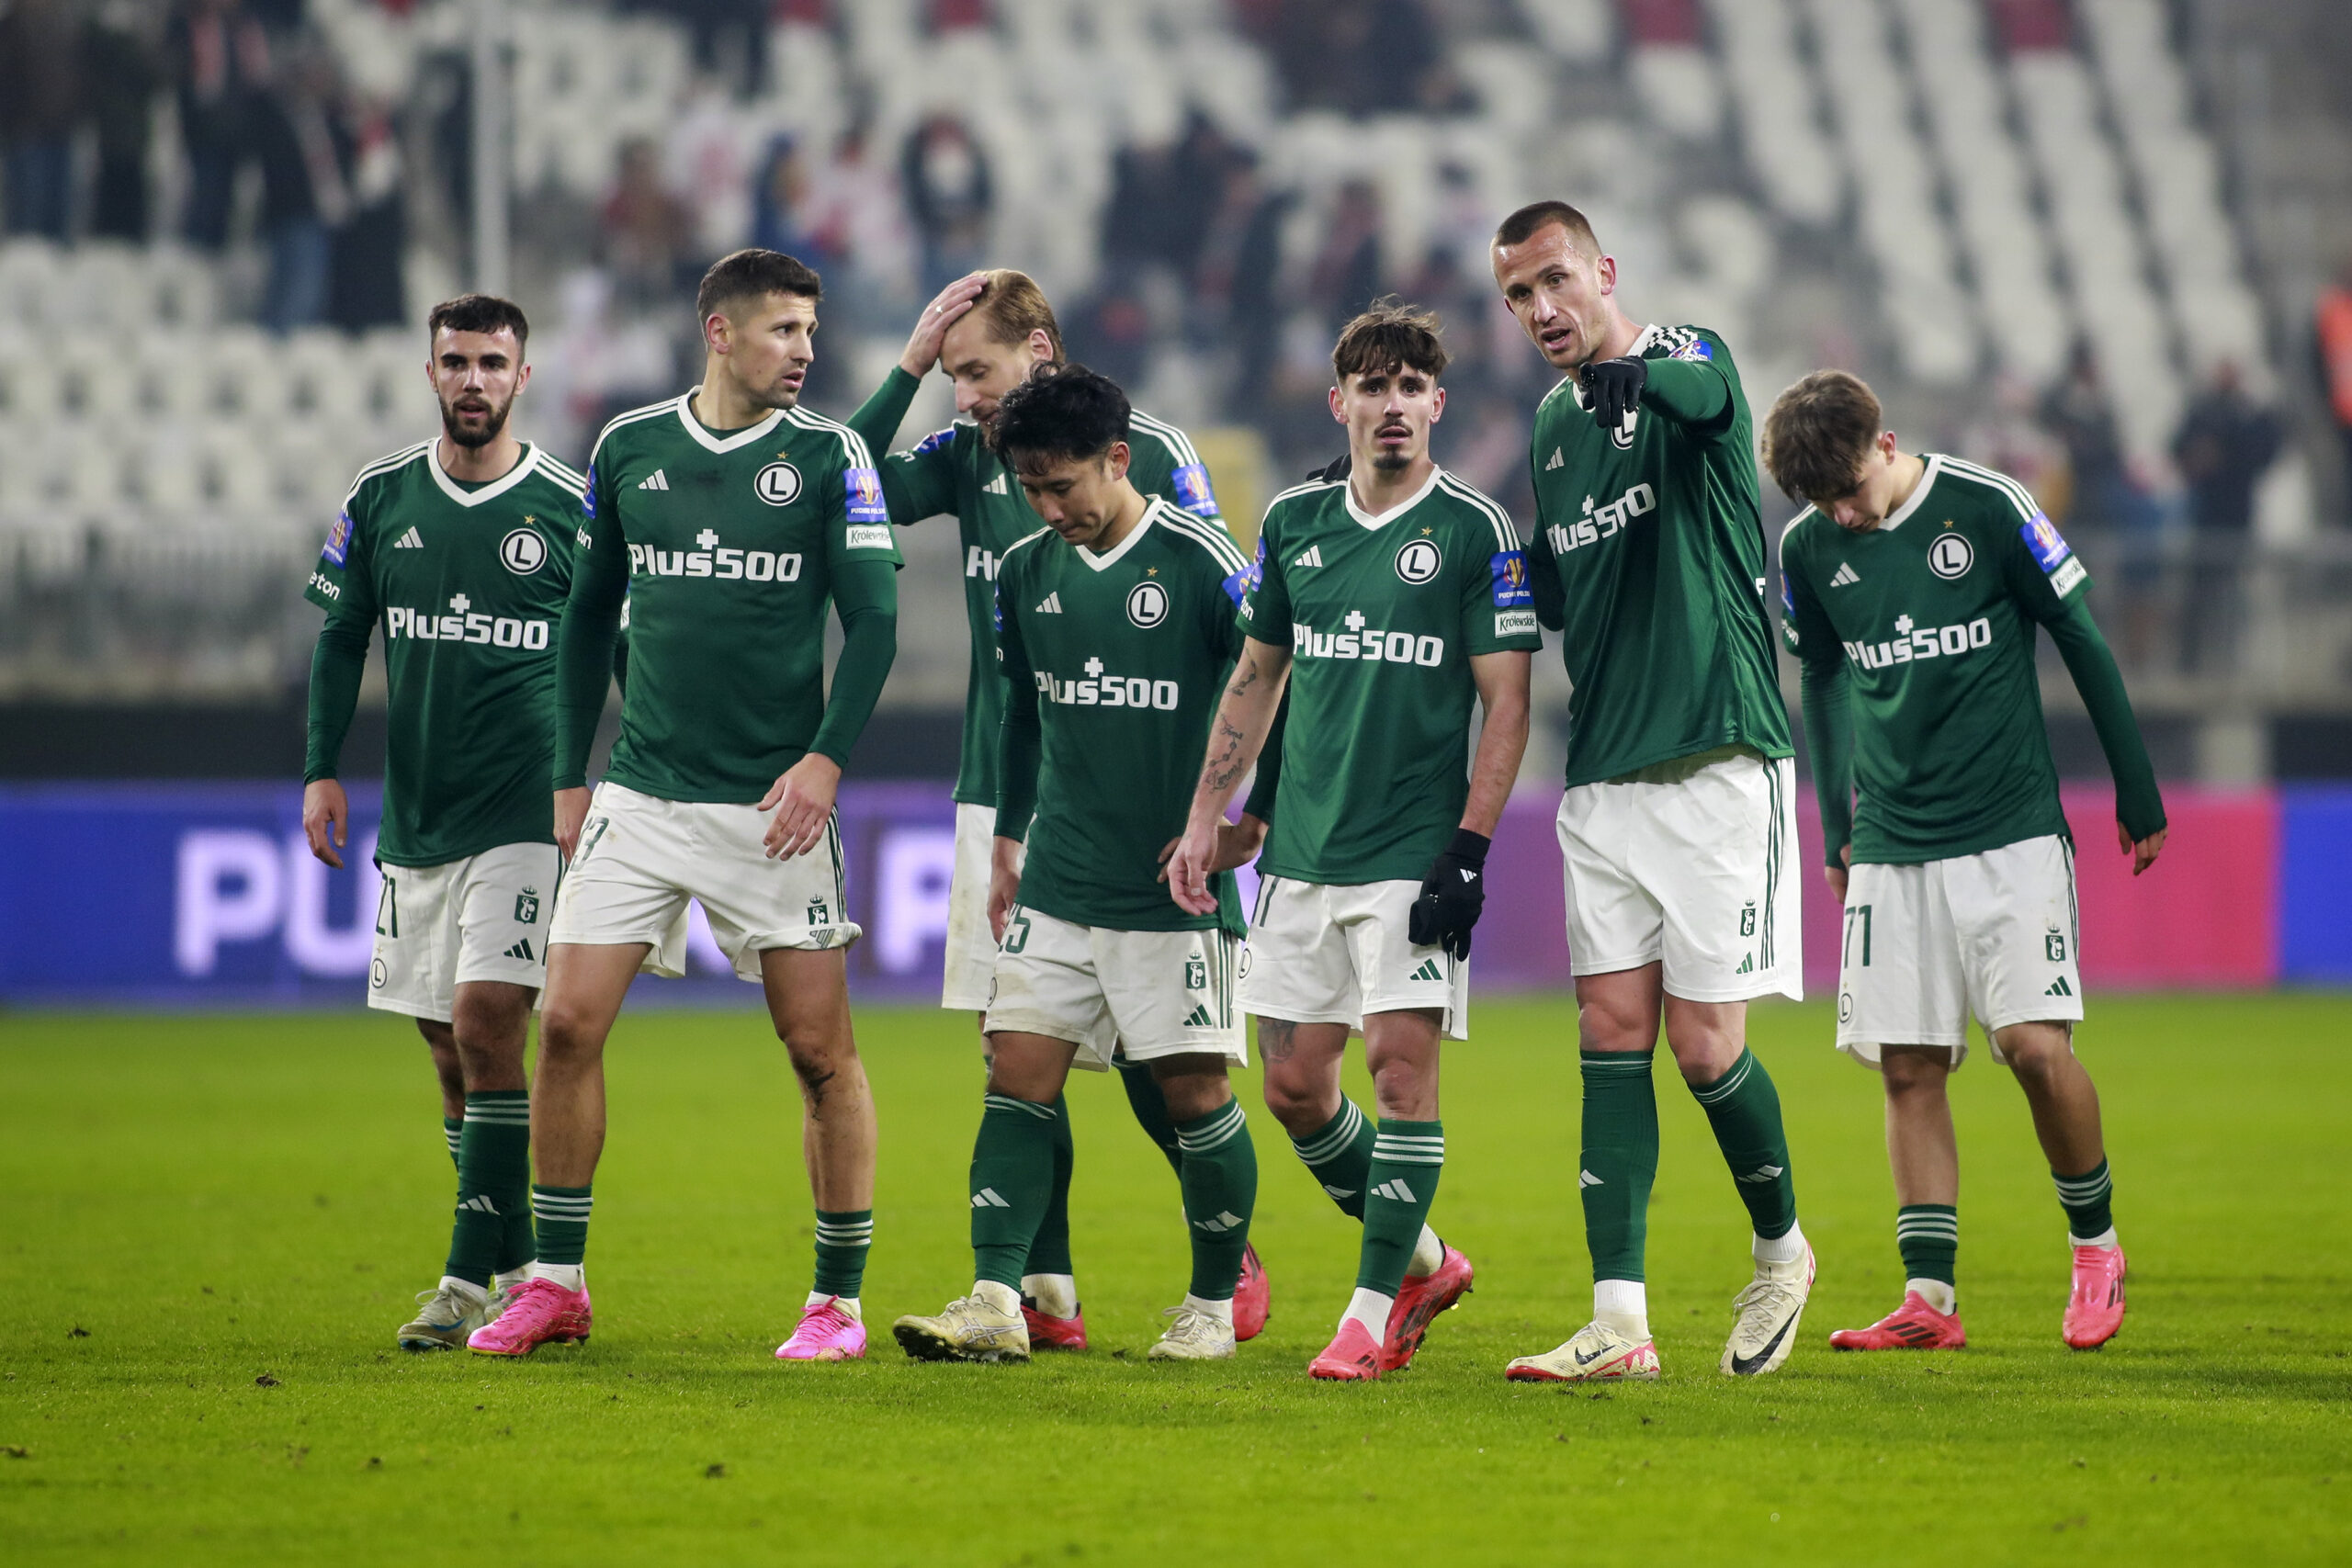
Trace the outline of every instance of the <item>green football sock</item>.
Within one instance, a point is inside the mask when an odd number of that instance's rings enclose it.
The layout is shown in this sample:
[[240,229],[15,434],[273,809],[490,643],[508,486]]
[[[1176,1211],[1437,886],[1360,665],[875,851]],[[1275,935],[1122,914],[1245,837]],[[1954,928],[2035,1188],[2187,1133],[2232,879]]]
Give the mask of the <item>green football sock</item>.
[[1442,1122],[1381,1119],[1368,1170],[1357,1289],[1373,1291],[1393,1298],[1396,1294],[1433,1201],[1444,1159]]
[[1182,1168],[1179,1131],[1168,1108],[1162,1090],[1147,1066],[1122,1061],[1116,1064],[1133,1113],[1139,1126],[1159,1148],[1173,1170],[1182,1178]]
[[592,1207],[592,1187],[567,1188],[534,1184],[531,1189],[537,1246],[536,1263],[555,1266],[579,1266],[584,1264],[584,1251]]
[[454,1167],[461,1164],[461,1145],[464,1119],[445,1117],[443,1121],[446,1144]]
[[1786,1137],[1777,1090],[1760,1060],[1746,1047],[1724,1075],[1708,1086],[1691,1086],[1691,1093],[1704,1109],[1741,1197],[1749,1211],[1755,1235],[1769,1241],[1786,1235],[1796,1223],[1796,1207]]
[[1246,1116],[1238,1101],[1230,1100],[1215,1111],[1176,1126],[1182,1158],[1180,1171],[1192,1250],[1191,1295],[1204,1301],[1225,1301],[1233,1297],[1241,1269],[1258,1184],[1258,1166]]
[[1939,1204],[1905,1204],[1897,1209],[1896,1240],[1907,1280],[1929,1280],[1956,1287],[1956,1257],[1958,1241],[1957,1207]]
[[2079,1245],[2105,1237],[2113,1227],[2111,1210],[2111,1176],[2108,1161],[2103,1158],[2091,1170],[2071,1178],[2052,1170],[2052,1179],[2068,1220],[2070,1237]]
[[984,1113],[976,1139],[970,1170],[971,1232],[976,1280],[1000,1282],[1017,1293],[1036,1231],[1050,1197],[1054,1159],[1055,1126],[1063,1119],[1056,1103],[1042,1104],[990,1092],[984,1097]]
[[1069,1217],[1069,1193],[1074,1168],[1074,1142],[1070,1128],[1066,1096],[1058,1095],[1052,1103],[1055,1112],[1052,1178],[1046,1205],[1030,1246],[1023,1274],[1074,1276]]
[[1653,1078],[1654,1050],[1636,1053],[1579,1053],[1582,1092],[1579,1186],[1595,1280],[1645,1281],[1646,1212],[1659,1158],[1659,1132]]
[[527,1241],[521,1258],[508,1258],[509,1234],[519,1217],[525,1236],[529,1235],[529,1106],[527,1090],[469,1092],[458,1160],[458,1199],[446,1274],[488,1289],[494,1272],[507,1271],[530,1260]]
[[1349,1217],[1362,1220],[1365,1213],[1365,1196],[1376,1133],[1370,1122],[1351,1100],[1344,1099],[1339,1111],[1326,1125],[1304,1140],[1293,1138],[1294,1151],[1328,1194]]
[[856,1300],[860,1294],[864,1271],[872,1237],[873,1215],[871,1209],[862,1211],[816,1212],[815,1269],[813,1289],[816,1293]]

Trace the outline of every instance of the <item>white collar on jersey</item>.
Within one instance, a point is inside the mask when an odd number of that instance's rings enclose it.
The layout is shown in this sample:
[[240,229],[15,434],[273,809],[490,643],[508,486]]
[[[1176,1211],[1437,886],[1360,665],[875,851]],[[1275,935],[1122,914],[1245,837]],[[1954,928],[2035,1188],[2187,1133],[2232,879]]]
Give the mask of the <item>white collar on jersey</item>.
[[1135,547],[1155,522],[1160,510],[1167,504],[1163,497],[1155,495],[1149,498],[1146,510],[1135,526],[1120,543],[1110,551],[1099,554],[1084,547],[1076,547],[1075,554],[1084,562],[1098,572],[1107,570],[1117,562]]
[[1941,470],[1942,459],[1941,455],[1928,454],[1924,457],[1925,467],[1918,481],[1905,502],[1883,519],[1876,531],[1891,532],[1916,513],[1923,504]]
[[692,400],[701,389],[697,387],[680,396],[675,406],[679,423],[705,448],[717,453],[731,452],[766,436],[786,418],[786,410],[774,409],[763,421],[722,438],[715,434],[694,415]]
[[1375,515],[1362,510],[1353,494],[1351,479],[1342,482],[1346,509],[1350,516],[1367,530],[1375,531],[1413,509],[1437,487],[1444,473],[1442,466],[1433,465],[1430,476],[1421,487],[1409,498],[1382,513]]
[[424,457],[427,466],[437,484],[447,497],[460,506],[472,507],[492,501],[514,488],[537,468],[540,455],[539,449],[533,444],[524,443],[524,455],[505,475],[476,490],[467,491],[448,475],[438,459],[439,438],[426,447]]

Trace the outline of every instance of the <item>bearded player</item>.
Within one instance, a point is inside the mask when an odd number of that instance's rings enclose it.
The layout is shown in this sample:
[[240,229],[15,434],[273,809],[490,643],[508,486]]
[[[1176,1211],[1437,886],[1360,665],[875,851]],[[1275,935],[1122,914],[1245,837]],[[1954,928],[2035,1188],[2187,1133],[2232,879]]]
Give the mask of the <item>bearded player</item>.
[[[998,649],[994,583],[1004,552],[1042,525],[1018,478],[988,440],[1004,395],[1066,362],[1061,334],[1052,307],[1033,279],[1017,270],[997,269],[969,275],[948,287],[923,310],[897,367],[849,422],[875,452],[887,450],[925,374],[942,368],[954,386],[957,422],[880,463],[884,491],[892,517],[903,526],[934,515],[953,516],[959,528],[970,650],[961,759],[956,788],[956,843],[941,1005],[979,1012],[988,1008],[997,950],[988,916],[996,795],[997,743],[1005,695]],[[1056,1101],[1054,1183],[1020,1286],[1033,1348],[1083,1349],[1087,1341],[1072,1262],[1067,1201],[1075,1160],[1067,1100]],[[1147,498],[1155,496],[1220,532],[1224,527],[1207,470],[1181,429],[1131,409],[1126,480]],[[1181,1177],[1182,1150],[1156,1077],[1141,1064],[1114,1052],[1106,1065],[1117,1067],[1136,1122]],[[1246,1340],[1261,1331],[1269,1311],[1269,1284],[1253,1247],[1247,1250],[1232,1317],[1237,1338]],[[1106,1063],[1081,1053],[1078,1065],[1100,1072]]]
[[1766,420],[1765,460],[1785,492],[1809,503],[1781,536],[1785,637],[1802,664],[1803,708],[1824,824],[1827,883],[1845,908],[1837,1045],[1882,1074],[1906,1294],[1895,1312],[1869,1327],[1833,1334],[1837,1349],[1958,1348],[1966,1343],[1956,1296],[1958,1154],[1946,1085],[1965,1057],[1972,1012],[2024,1092],[2067,1222],[2074,1274],[2061,1334],[2075,1349],[2097,1349],[2121,1327],[2127,1267],[2111,1216],[2111,1182],[2096,1088],[2073,1049],[2074,1024],[2084,1017],[2072,841],[2044,727],[2035,660],[2036,630],[2048,632],[2082,695],[2116,781],[2118,837],[2136,876],[2155,863],[2167,827],[2154,775],[2115,661],[2086,608],[2089,573],[2020,484],[1950,456],[1902,452],[1870,388],[1850,374],[1824,370],[1782,393]]
[[[558,648],[554,830],[570,863],[556,909],[533,1119],[538,1258],[507,1314],[469,1340],[476,1352],[520,1356],[544,1342],[584,1340],[591,1325],[583,1258],[605,1127],[604,1046],[637,972],[682,973],[687,900],[698,901],[736,975],[761,987],[805,1100],[804,1152],[816,1207],[816,1274],[797,1329],[775,1354],[785,1361],[856,1359],[866,1346],[859,1292],[872,1227],[876,1118],[851,1028],[843,954],[862,931],[849,918],[834,799],[842,767],[880,693],[895,651],[897,548],[865,446],[852,431],[799,407],[822,288],[815,272],[784,254],[749,249],[720,259],[703,278],[696,307],[707,351],[702,382],[685,395],[616,418],[592,455],[585,521]],[[630,616],[629,663],[618,741],[593,798],[583,782],[625,594]],[[844,637],[829,694],[824,680],[826,618],[836,608]]]
[[336,773],[374,629],[384,633],[388,680],[388,739],[382,816],[374,855],[380,874],[368,1005],[415,1018],[441,1077],[445,1128],[459,1183],[446,1273],[396,1339],[413,1351],[454,1348],[498,1314],[532,1258],[525,1045],[532,1003],[544,983],[548,916],[559,868],[543,777],[553,750],[554,632],[567,598],[584,479],[509,428],[514,403],[529,381],[525,314],[505,299],[471,294],[437,305],[428,317],[429,374],[442,412],[443,434],[368,466],[354,482],[304,592],[326,611],[311,674],[303,820],[311,852],[338,869],[348,840],[349,803]]
[[1580,1189],[1595,1278],[1593,1320],[1554,1350],[1512,1360],[1506,1375],[1522,1382],[1657,1377],[1659,1364],[1647,1317],[1645,1221],[1659,1149],[1652,1063],[1661,1023],[1674,1063],[1706,1113],[1752,1225],[1753,1280],[1735,1301],[1736,1324],[1719,1365],[1727,1375],[1769,1373],[1786,1359],[1815,1273],[1800,1225],[1781,1107],[1769,1074],[1745,1043],[1748,998],[1802,992],[1792,747],[1763,592],[1766,570],[1749,412],[1728,348],[1711,331],[1638,325],[1619,309],[1617,266],[1575,207],[1546,200],[1511,213],[1493,239],[1492,273],[1523,330],[1564,378],[1537,409],[1532,449],[1537,517],[1529,569],[1539,615],[1558,630],[1571,682],[1566,787],[1556,826],[1564,861],[1567,938],[1577,986],[1583,1099]]

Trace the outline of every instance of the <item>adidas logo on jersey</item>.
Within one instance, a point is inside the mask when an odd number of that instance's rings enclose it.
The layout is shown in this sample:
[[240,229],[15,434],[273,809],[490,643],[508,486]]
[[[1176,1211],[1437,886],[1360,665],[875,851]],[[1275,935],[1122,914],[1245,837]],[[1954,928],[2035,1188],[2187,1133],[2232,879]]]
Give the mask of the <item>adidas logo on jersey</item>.
[[503,952],[503,956],[526,962],[535,962],[538,961],[532,950],[528,939],[524,938]]
[[1432,957],[1424,961],[1408,977],[1415,982],[1426,981],[1442,982],[1444,978],[1436,958]]
[[1003,496],[1009,495],[1010,491],[1007,477],[1001,473],[982,488],[982,493]]
[[654,473],[639,482],[636,488],[641,491],[666,491],[671,489],[664,471],[658,468]]
[[2075,994],[2066,978],[2061,975],[2045,991],[2044,995],[2053,997],[2071,997]]
[[1860,581],[1859,576],[1848,563],[1841,561],[1839,567],[1830,581],[1829,586],[1834,588],[1852,585]]
[[413,525],[397,539],[393,547],[398,548],[422,548],[424,544],[418,528]]
[[1036,607],[1036,613],[1045,614],[1059,614],[1063,613],[1057,590],[1047,595]]
[[1556,446],[1544,465],[1545,471],[1555,470],[1565,466],[1562,449]]
[[1319,546],[1311,547],[1294,560],[1292,564],[1294,568],[1320,568],[1324,563],[1320,554]]
[[1195,1007],[1183,1021],[1183,1028],[1211,1028],[1216,1026],[1205,1003]]
[[1405,1203],[1414,1203],[1419,1201],[1402,1178],[1396,1178],[1371,1189],[1371,1195]]

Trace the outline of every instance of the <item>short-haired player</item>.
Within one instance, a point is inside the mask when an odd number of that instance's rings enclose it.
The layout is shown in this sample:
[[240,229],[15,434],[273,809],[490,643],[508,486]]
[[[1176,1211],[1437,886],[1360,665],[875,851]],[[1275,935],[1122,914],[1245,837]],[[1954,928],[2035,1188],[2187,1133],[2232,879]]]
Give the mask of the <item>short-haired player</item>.
[[382,630],[389,682],[386,778],[375,856],[379,876],[368,1005],[414,1017],[439,1074],[446,1134],[459,1181],[446,1273],[396,1337],[406,1349],[452,1348],[499,1314],[534,1255],[528,1190],[527,1020],[542,983],[559,867],[544,778],[553,747],[554,633],[567,598],[584,479],[510,427],[514,405],[529,381],[526,318],[511,300],[469,294],[438,304],[428,315],[428,372],[443,419],[441,434],[368,466],[351,487],[304,593],[327,612],[311,664],[303,822],[311,853],[336,868],[349,841],[349,803],[336,773],[373,633]]
[[[698,901],[736,975],[760,986],[803,1092],[805,1156],[816,1206],[816,1278],[781,1360],[843,1360],[865,1353],[860,1287],[871,1235],[876,1130],[872,1100],[853,1037],[843,954],[862,931],[849,917],[834,798],[843,765],[882,689],[895,651],[897,547],[866,446],[851,430],[799,406],[822,289],[815,272],[781,253],[748,249],[720,259],[705,276],[695,305],[707,355],[696,389],[612,421],[594,447],[571,597],[558,642],[554,832],[570,863],[555,911],[533,1116],[538,1258],[513,1307],[469,1342],[482,1354],[526,1355],[539,1343],[584,1339],[591,1323],[583,1255],[605,1125],[604,1047],[637,972],[682,973],[688,900]],[[593,798],[584,779],[626,595],[631,638],[619,736]],[[838,613],[843,643],[827,692],[824,638],[829,611]]]
[[1193,1264],[1190,1286],[1150,1359],[1223,1359],[1236,1353],[1235,1300],[1258,1185],[1255,1149],[1227,1071],[1247,1056],[1234,991],[1242,917],[1229,870],[1256,851],[1256,829],[1227,824],[1217,835],[1207,908],[1180,909],[1163,893],[1161,865],[1183,820],[1219,690],[1243,643],[1233,612],[1250,580],[1250,564],[1218,523],[1196,517],[1131,483],[1128,400],[1109,378],[1072,366],[1007,390],[989,435],[1046,525],[1004,552],[996,579],[1005,686],[989,916],[1001,942],[985,1024],[991,1044],[988,1089],[969,1174],[975,1284],[937,1315],[900,1317],[893,1332],[910,1353],[923,1359],[1025,1360],[1032,1348],[1021,1283],[1053,1193],[1066,1078],[1078,1059],[1106,1065],[1114,1049],[1154,1077],[1174,1125]]
[[[958,525],[970,649],[961,757],[954,791],[957,832],[941,1005],[985,1015],[997,949],[988,919],[1003,681],[997,649],[994,581],[1005,551],[1041,525],[1016,477],[987,439],[1004,397],[1037,375],[1052,373],[1067,362],[1062,334],[1051,304],[1034,279],[1014,269],[973,272],[944,288],[920,316],[898,365],[849,422],[878,454],[888,449],[925,374],[943,369],[954,387],[956,421],[879,463],[885,495],[894,520],[903,526],[934,515],[952,515]],[[1055,1185],[1021,1285],[1033,1349],[1085,1348],[1087,1339],[1070,1248],[1068,1196],[1074,1163],[1068,1104],[1057,1104]],[[1126,479],[1146,498],[1157,497],[1218,531],[1224,529],[1208,471],[1182,429],[1131,410]],[[1135,1117],[1175,1171],[1182,1153],[1159,1084],[1144,1065],[1114,1053],[1108,1065],[1117,1067]],[[1269,1310],[1270,1287],[1253,1247],[1247,1251],[1234,1314],[1237,1338],[1247,1340],[1261,1330]],[[1104,1064],[1082,1055],[1079,1065],[1099,1070]]]
[[1784,491],[1807,504],[1782,534],[1783,635],[1801,662],[1804,715],[1824,825],[1828,886],[1844,906],[1837,1045],[1882,1073],[1906,1294],[1898,1309],[1871,1326],[1831,1335],[1838,1349],[1956,1348],[1966,1343],[1956,1299],[1958,1155],[1946,1084],[1965,1058],[1972,1013],[2023,1090],[2069,1226],[2074,1277],[2061,1330],[2068,1346],[2095,1349],[2115,1335],[2124,1318],[2127,1264],[2111,1218],[2111,1181],[2096,1088],[2074,1050],[2074,1025],[2084,1017],[2073,848],[2044,726],[2035,660],[2037,630],[2050,635],[2082,696],[2116,782],[2117,837],[2137,876],[2156,862],[2167,828],[2157,784],[2115,661],[2087,609],[2089,573],[2023,487],[2008,477],[1949,456],[1902,451],[1869,387],[1842,370],[1806,376],[1781,395],[1765,423],[1764,459]]
[[[1242,1006],[1258,1016],[1267,1101],[1319,1186],[1363,1227],[1356,1286],[1329,1344],[1307,1369],[1315,1379],[1366,1382],[1410,1364],[1431,1319],[1470,1290],[1473,1267],[1427,1224],[1445,1156],[1439,1097],[1441,1038],[1467,1039],[1468,956],[1482,902],[1485,856],[1526,744],[1531,654],[1540,645],[1518,536],[1503,509],[1433,461],[1430,432],[1443,412],[1445,350],[1429,313],[1385,300],[1347,324],[1334,348],[1330,413],[1348,432],[1351,473],[1298,486],[1275,497],[1261,525],[1255,584],[1240,607],[1245,649],[1224,694],[1170,883],[1181,906],[1205,912],[1223,808],[1266,745],[1286,689],[1274,803],[1241,987]],[[1348,1036],[1360,1029],[1375,1088],[1377,1124],[1342,1093],[1340,1073]],[[1468,739],[1474,702],[1485,711],[1474,758]]]
[[1727,1375],[1770,1373],[1789,1354],[1815,1271],[1800,1225],[1778,1091],[1745,1040],[1749,998],[1802,990],[1792,750],[1763,591],[1767,572],[1748,409],[1728,346],[1705,328],[1640,326],[1619,308],[1617,266],[1577,208],[1546,200],[1513,211],[1498,229],[1489,258],[1498,288],[1527,334],[1563,379],[1538,405],[1531,446],[1537,514],[1529,570],[1544,625],[1564,631],[1563,656],[1572,684],[1565,788],[1558,818],[1568,942],[1577,998],[1583,1113],[1579,1184],[1595,1280],[1593,1321],[1554,1350],[1512,1360],[1506,1375],[1520,1382],[1657,1377],[1645,1295],[1646,1212],[1659,1150],[1653,1062],[1661,1023],[1673,1061],[1708,1118],[1752,1226],[1753,1280],[1735,1299],[1735,1325],[1718,1366]]

